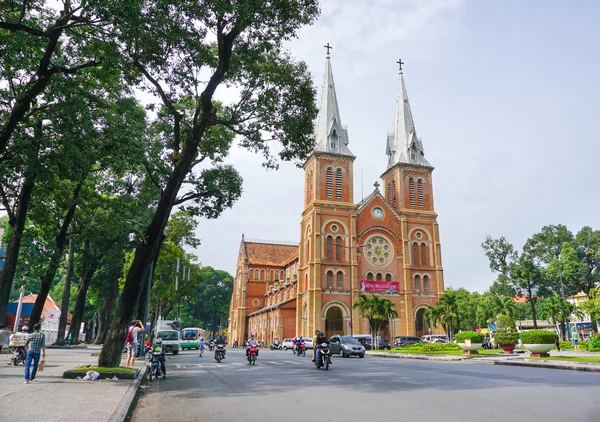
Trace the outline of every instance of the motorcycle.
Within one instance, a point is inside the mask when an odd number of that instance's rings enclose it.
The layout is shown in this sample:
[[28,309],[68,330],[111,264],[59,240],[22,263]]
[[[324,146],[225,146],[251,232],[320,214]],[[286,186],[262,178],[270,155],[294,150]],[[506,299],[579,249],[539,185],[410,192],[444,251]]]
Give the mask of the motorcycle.
[[209,344],[209,351],[213,351],[215,347],[215,344],[212,340]]
[[254,365],[255,365],[257,357],[257,347],[255,346],[251,346],[249,351],[248,354],[248,358],[249,364]]
[[278,343],[278,344],[273,343],[272,345],[271,343],[270,350],[274,351],[272,350],[282,350],[282,345]]
[[18,347],[14,350],[12,362],[16,367],[19,363],[25,364],[26,359],[26,355],[25,351],[23,347]]
[[295,354],[296,352],[297,356],[306,356],[306,347],[304,343],[302,343],[296,345],[296,349]]
[[225,358],[225,346],[221,344],[219,344],[218,346],[217,344],[217,349],[215,354],[215,358],[219,364],[221,361],[221,360]]
[[[154,377],[156,379],[160,376],[161,372],[160,367],[160,363],[161,353],[154,353],[154,351],[151,355],[150,360],[150,365],[151,363],[149,374],[149,379],[151,383]],[[163,373],[163,378],[164,380],[165,376]]]
[[315,365],[318,370],[322,367],[324,367],[326,371],[327,370],[328,370],[330,363],[330,358],[331,354],[328,343],[322,343],[322,344],[318,346],[320,350],[319,357],[320,358],[315,361]]

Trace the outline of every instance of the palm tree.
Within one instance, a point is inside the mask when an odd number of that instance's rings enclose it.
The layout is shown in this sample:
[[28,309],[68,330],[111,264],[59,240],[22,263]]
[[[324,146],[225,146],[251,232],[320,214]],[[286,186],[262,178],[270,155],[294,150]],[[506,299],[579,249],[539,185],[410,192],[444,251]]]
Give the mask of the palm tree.
[[505,315],[510,317],[514,319],[517,315],[517,306],[515,302],[512,297],[504,296],[493,296],[491,306],[492,306],[494,315]]
[[371,335],[376,332],[376,337],[372,344],[378,349],[379,342],[378,339],[381,330],[385,328],[389,324],[389,320],[398,316],[396,310],[394,309],[396,305],[390,300],[386,298],[379,298],[373,294],[369,297],[363,293],[361,293],[358,300],[354,305],[354,307],[359,309],[361,315],[369,320],[371,331]]
[[582,313],[589,315],[590,319],[592,323],[592,327],[595,327],[595,322],[600,319],[600,287],[596,289],[591,289],[588,295],[588,300],[583,302],[579,303],[579,307]]
[[439,306],[435,305],[436,306],[429,306],[425,311],[425,321],[427,326],[431,334],[431,329],[437,327],[439,322],[445,332],[447,332],[447,328],[445,322],[441,317],[443,312]]
[[440,320],[442,320],[446,326],[448,337],[452,338],[454,328],[457,324],[457,320],[459,319],[458,300],[458,296],[454,290],[446,290],[443,295],[439,298],[437,306],[440,308]]
[[[558,296],[551,296],[543,300],[540,313],[541,317],[550,321],[554,325],[561,323],[571,315],[574,314],[578,316],[581,315],[581,311],[573,304]],[[563,332],[563,338],[565,338],[566,333]]]

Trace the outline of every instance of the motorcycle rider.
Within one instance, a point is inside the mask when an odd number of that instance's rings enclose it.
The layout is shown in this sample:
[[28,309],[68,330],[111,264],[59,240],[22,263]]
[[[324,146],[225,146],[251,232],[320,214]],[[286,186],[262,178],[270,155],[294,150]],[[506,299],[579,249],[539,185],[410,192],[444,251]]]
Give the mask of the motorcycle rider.
[[[26,356],[25,345],[29,335],[27,326],[23,326],[21,332],[16,332],[9,336],[9,347],[14,347],[16,353],[17,351],[23,363],[25,362]],[[9,365],[13,364],[13,361],[16,354],[12,353],[10,360]]]
[[315,332],[315,336],[313,338],[313,355],[312,362],[315,362],[316,360],[317,341],[317,337],[319,336],[320,331],[318,328]]
[[[320,345],[324,343],[329,344],[329,342],[325,337],[324,333],[323,332],[319,332],[319,334],[316,338],[316,343],[314,343],[314,347],[316,350],[316,356],[317,362],[318,362],[320,358],[320,354],[321,350],[320,349]],[[329,359],[329,363],[331,364],[331,359]]]
[[297,340],[296,341],[296,345],[295,343],[296,348],[296,352],[299,356],[300,350],[301,352],[302,345],[305,345],[305,342],[302,336],[299,336]]
[[255,335],[256,334],[252,333],[250,338],[247,340],[246,345],[247,343],[246,354],[246,358],[248,358],[251,346],[252,347],[256,347],[257,349],[257,357],[258,355],[258,348],[259,344],[255,337]]
[[226,353],[225,348],[226,342],[222,335],[219,335],[215,342],[215,359],[216,359],[216,355],[218,348],[216,346],[221,345],[223,345],[223,359],[225,359],[225,355]]
[[164,351],[162,347],[162,341],[159,337],[155,342],[154,348],[151,350],[152,354],[160,354],[159,360],[160,364],[160,371],[161,369],[163,379],[167,378],[166,377],[166,373],[165,356]]

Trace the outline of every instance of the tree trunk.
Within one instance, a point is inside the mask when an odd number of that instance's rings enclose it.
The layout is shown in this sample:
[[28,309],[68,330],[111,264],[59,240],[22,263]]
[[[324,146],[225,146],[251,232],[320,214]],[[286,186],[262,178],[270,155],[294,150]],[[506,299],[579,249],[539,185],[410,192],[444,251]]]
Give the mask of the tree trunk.
[[532,295],[532,290],[531,283],[528,282],[528,300],[530,304],[532,311],[532,316],[534,329],[538,329],[537,323],[537,319],[535,307],[535,302]]
[[34,305],[30,319],[29,327],[30,333],[33,329],[33,326],[40,321],[44,305],[46,300],[60,262],[63,257],[68,228],[72,221],[77,207],[77,202],[82,185],[81,183],[78,183],[74,191],[73,202],[66,215],[56,239],[56,244],[55,249],[51,257],[47,271],[41,278],[41,286]]
[[[61,315],[59,321],[56,344],[60,345],[64,344],[65,332],[68,316],[71,284],[73,276],[73,268],[74,252],[75,240],[72,235],[69,242],[69,248],[65,284],[61,306]],[[72,231],[74,231],[74,225],[72,225]]]
[[98,333],[95,340],[95,344],[104,344],[109,327],[112,312],[116,302],[119,292],[118,280],[121,273],[122,268],[118,268],[118,270],[111,279],[109,289],[109,294],[99,311],[98,328]]
[[16,210],[12,218],[9,219],[10,229],[10,234],[8,243],[5,249],[5,254],[4,267],[0,274],[0,321],[3,321],[6,313],[13,282],[17,267],[19,253],[21,245],[30,200],[32,196],[37,175],[37,171],[33,171],[26,174],[22,188],[17,201]]
[[98,266],[98,260],[96,259],[92,258],[87,264],[80,278],[79,288],[73,313],[71,327],[69,333],[72,339],[72,344],[79,344],[79,339],[78,334],[80,325],[83,317],[86,299],[87,299],[87,292],[93,276]]

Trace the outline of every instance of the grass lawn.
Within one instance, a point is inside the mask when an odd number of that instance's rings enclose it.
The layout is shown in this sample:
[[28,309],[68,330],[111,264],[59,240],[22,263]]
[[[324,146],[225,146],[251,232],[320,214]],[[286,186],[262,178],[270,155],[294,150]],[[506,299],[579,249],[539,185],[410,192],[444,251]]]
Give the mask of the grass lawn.
[[73,369],[74,372],[78,372],[85,373],[89,371],[95,371],[103,373],[131,373],[132,369],[133,368],[119,367],[105,367],[92,366],[88,367],[81,367]]
[[526,360],[531,360],[535,361],[548,360],[560,361],[571,362],[579,362],[596,363],[600,363],[600,357],[595,357],[583,356],[579,357],[569,356],[550,356],[552,357],[538,358],[526,358]]
[[[430,351],[426,352],[417,350],[404,350],[400,348],[396,348],[389,351],[376,350],[373,352],[388,352],[402,354],[410,354],[433,355],[463,356],[463,350],[441,351]],[[494,355],[498,355],[503,354],[503,350],[500,349],[496,350],[479,350],[479,355],[485,356]],[[471,356],[477,356],[476,354]]]

